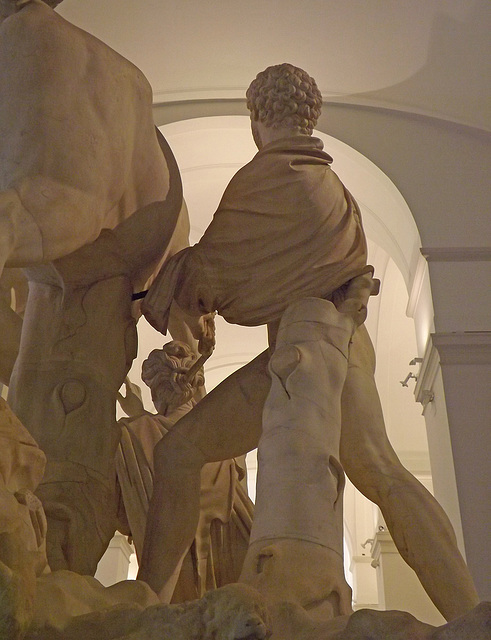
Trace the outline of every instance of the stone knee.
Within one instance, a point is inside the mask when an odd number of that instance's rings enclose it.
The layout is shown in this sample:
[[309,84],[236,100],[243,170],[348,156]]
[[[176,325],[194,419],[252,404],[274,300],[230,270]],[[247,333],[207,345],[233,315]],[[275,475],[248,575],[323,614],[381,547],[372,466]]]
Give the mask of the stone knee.
[[157,444],[154,449],[154,469],[155,479],[157,482],[160,478],[173,477],[187,475],[194,472],[199,474],[203,466],[207,461],[202,451],[191,441],[182,436],[175,431],[170,430]]
[[355,487],[370,500],[379,505],[400,485],[406,486],[416,481],[409,471],[403,467],[395,452],[385,452],[378,450],[372,450],[368,447],[360,452],[343,450],[341,457],[341,462],[346,474]]

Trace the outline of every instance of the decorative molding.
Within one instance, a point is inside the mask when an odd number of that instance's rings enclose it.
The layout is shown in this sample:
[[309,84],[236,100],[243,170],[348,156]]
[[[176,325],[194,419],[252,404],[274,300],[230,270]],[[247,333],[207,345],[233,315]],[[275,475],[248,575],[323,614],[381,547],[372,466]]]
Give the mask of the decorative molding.
[[409,317],[414,318],[420,298],[427,269],[427,261],[422,253],[419,254],[417,264],[409,295],[406,313]]
[[356,556],[352,556],[349,567],[349,570],[353,573],[355,572],[357,565],[364,564],[370,564],[371,566],[372,560],[370,556],[366,556],[354,555]]
[[109,544],[108,549],[115,549],[120,551],[123,555],[125,560],[129,563],[132,553],[134,553],[134,548],[128,541],[127,537],[122,534],[117,530],[115,534],[111,540]]
[[466,332],[436,333],[431,335],[431,340],[434,346],[438,351],[440,358],[441,364],[491,364],[491,331],[487,332],[475,331],[477,332]]
[[416,401],[422,404],[423,408],[423,415],[428,404],[434,400],[433,384],[440,366],[440,360],[439,353],[433,343],[433,334],[431,334],[420,369],[415,387],[414,393]]
[[433,386],[437,373],[441,364],[491,364],[491,332],[477,332],[468,332],[436,333],[431,334],[419,373],[414,392],[416,401],[421,403],[424,409],[434,399]]
[[367,608],[376,610],[380,609],[377,579],[377,573],[372,564],[372,558],[368,555],[361,556],[357,555],[351,558],[349,569],[353,578],[353,611]]
[[247,88],[241,88],[208,87],[206,88],[188,88],[172,90],[162,90],[158,89],[153,91],[153,100],[154,106],[165,104],[172,104],[186,102],[235,101],[246,102],[245,94]]
[[423,247],[421,250],[421,254],[425,257],[428,262],[464,262],[487,261],[491,261],[491,247]]
[[[435,110],[387,101],[376,97],[371,98],[357,94],[352,95],[340,92],[334,92],[321,89],[323,104],[357,109],[382,111],[407,117],[414,117],[456,125],[480,132],[487,132],[491,131],[485,124],[474,122]],[[171,90],[153,89],[153,101],[154,107],[169,104],[180,104],[188,102],[200,103],[209,102],[231,102],[242,103],[245,107],[246,101],[245,97],[247,87],[207,87],[195,88],[191,87]]]
[[380,563],[380,556],[384,553],[400,554],[399,553],[389,532],[387,531],[380,531],[376,533],[371,552],[372,560],[371,565],[376,569]]

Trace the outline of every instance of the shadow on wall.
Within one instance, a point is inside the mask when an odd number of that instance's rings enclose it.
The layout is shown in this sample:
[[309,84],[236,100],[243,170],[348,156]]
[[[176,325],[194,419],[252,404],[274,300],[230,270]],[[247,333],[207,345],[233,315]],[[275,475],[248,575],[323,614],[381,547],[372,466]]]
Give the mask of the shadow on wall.
[[[461,4],[462,20],[451,16],[447,13],[440,12],[434,17],[428,44],[426,63],[411,76],[399,83],[377,90],[350,95],[350,101],[397,108],[443,119],[490,131],[491,127],[491,108],[488,79],[491,74],[491,42],[489,35],[491,24],[491,6],[488,0],[476,0]],[[436,87],[435,82],[438,77],[440,81]]]

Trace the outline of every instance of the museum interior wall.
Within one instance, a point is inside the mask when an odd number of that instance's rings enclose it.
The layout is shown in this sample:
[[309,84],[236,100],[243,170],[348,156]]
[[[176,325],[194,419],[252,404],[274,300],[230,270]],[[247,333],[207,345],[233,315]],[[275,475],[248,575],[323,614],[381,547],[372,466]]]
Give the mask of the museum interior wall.
[[[96,36],[137,65],[148,78],[153,90],[153,118],[177,158],[191,222],[190,244],[197,242],[210,222],[229,179],[255,154],[244,93],[251,79],[265,66],[286,60],[306,68],[317,80],[323,96],[323,112],[315,130],[334,159],[334,168],[360,205],[369,246],[369,260],[382,284],[380,295],[371,301],[366,324],[378,356],[376,377],[390,440],[405,467],[433,493],[450,518],[481,599],[491,600],[491,550],[488,542],[491,529],[491,393],[491,226],[490,219],[491,113],[489,77],[491,9],[486,0],[418,0],[414,3],[377,2],[361,11],[358,2],[271,2],[230,0],[225,7],[212,3],[98,0],[67,0],[57,9],[62,16]],[[344,501],[345,576],[353,590],[353,609],[407,610],[420,620],[437,626],[444,621],[396,550],[380,511],[347,482]],[[217,348],[204,369],[208,391],[267,347],[266,329],[233,326],[217,318]],[[97,576],[105,586],[136,574],[134,548],[118,533],[99,565]],[[151,350],[162,347],[163,339],[142,317],[138,327],[139,350],[128,377],[141,387],[144,407],[154,413],[150,393],[141,378],[141,364]],[[254,498],[256,459],[253,451],[247,458],[249,494]]]

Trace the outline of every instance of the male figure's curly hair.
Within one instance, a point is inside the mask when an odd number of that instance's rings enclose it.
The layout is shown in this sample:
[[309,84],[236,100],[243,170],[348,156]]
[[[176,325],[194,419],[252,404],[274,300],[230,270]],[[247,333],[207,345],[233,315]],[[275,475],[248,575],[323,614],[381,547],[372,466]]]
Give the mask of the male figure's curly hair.
[[322,97],[314,79],[303,70],[287,63],[271,66],[259,73],[248,89],[246,95],[248,108],[251,112],[253,120],[259,121],[272,128],[281,127],[286,127],[298,130],[302,133],[311,135],[321,111],[322,103]]
[[[200,369],[191,380],[186,380],[186,374],[198,358],[193,352],[188,344],[178,341],[170,341],[164,345],[162,349],[154,349],[142,365],[142,379],[151,390],[152,400],[156,406],[161,407],[165,405],[169,411],[174,410],[192,399],[199,387],[204,385],[204,375]],[[158,408],[159,413],[162,410]]]

